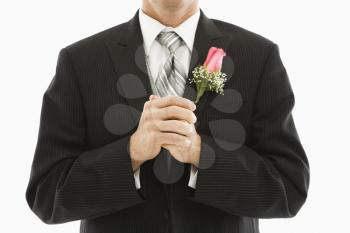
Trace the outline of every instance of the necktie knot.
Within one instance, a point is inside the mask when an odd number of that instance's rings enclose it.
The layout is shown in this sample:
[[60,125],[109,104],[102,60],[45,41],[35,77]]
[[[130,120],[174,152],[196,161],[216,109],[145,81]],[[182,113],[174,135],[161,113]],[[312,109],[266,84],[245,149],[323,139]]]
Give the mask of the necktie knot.
[[182,44],[183,42],[182,38],[175,32],[173,31],[166,31],[168,32],[163,31],[159,33],[156,39],[161,45],[166,47],[171,53],[174,53],[178,47],[179,48]]

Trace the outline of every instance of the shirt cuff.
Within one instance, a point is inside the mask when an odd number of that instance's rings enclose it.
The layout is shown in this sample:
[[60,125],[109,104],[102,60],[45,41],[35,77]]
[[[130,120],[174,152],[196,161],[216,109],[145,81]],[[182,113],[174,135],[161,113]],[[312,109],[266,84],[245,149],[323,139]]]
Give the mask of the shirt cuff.
[[198,170],[195,166],[191,165],[190,179],[189,180],[188,186],[192,187],[194,189],[196,188],[196,184],[197,178]]
[[140,189],[141,188],[140,181],[140,168],[139,168],[134,172],[134,176],[136,189]]

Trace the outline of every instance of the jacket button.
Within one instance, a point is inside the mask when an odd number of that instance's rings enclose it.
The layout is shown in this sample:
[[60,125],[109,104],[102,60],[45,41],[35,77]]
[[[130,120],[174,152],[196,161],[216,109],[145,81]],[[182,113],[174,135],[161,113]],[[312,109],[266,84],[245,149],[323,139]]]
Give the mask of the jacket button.
[[169,210],[165,210],[163,213],[163,217],[166,219],[170,218],[169,217]]

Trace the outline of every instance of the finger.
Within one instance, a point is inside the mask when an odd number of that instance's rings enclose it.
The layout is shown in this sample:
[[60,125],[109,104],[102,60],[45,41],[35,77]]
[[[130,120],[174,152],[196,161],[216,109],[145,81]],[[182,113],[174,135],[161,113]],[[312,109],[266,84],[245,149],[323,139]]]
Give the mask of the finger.
[[163,108],[157,110],[157,117],[162,120],[184,120],[191,124],[196,122],[197,119],[194,113],[191,111],[187,109],[181,107],[175,106],[171,106]]
[[167,96],[160,98],[156,99],[155,98],[153,103],[155,107],[160,108],[164,108],[170,106],[176,106],[188,109],[189,110],[194,111],[196,107],[196,106],[193,102],[188,99],[184,98],[180,96]]
[[194,129],[194,125],[187,122],[188,121],[182,120],[162,120],[157,123],[157,127],[159,131],[166,132],[170,132],[180,134],[187,136],[189,136],[193,133]]
[[160,98],[159,96],[155,95],[151,94],[153,95],[150,95],[149,100],[151,100],[155,99]]
[[178,134],[174,133],[162,132],[158,134],[158,139],[161,145],[167,144],[174,145],[182,147],[186,147],[191,145],[191,142],[188,137]]

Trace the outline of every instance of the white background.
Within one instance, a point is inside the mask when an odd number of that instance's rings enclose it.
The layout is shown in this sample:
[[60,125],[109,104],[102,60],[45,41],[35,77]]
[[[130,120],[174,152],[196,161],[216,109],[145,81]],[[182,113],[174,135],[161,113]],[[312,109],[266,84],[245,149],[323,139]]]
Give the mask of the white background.
[[[273,0],[228,1],[220,0],[200,0],[201,6],[207,16],[230,22],[267,37],[279,45],[282,59],[287,69],[296,97],[294,116],[297,128],[310,162],[311,170],[311,182],[308,200],[296,217],[289,219],[278,219],[262,220],[260,226],[262,233],[328,232],[350,232],[349,226],[350,192],[349,137],[350,101],[349,80],[350,56],[349,11],[346,1],[300,0],[287,1]],[[45,225],[30,210],[25,200],[25,192],[36,143],[42,96],[54,74],[58,53],[61,48],[83,38],[123,22],[131,18],[142,1],[115,1],[62,0],[58,1],[30,0],[0,0],[0,100],[1,107],[0,122],[0,150],[1,154],[0,171],[1,186],[0,197],[1,232],[74,233],[79,231],[79,222],[75,222],[57,225]]]

